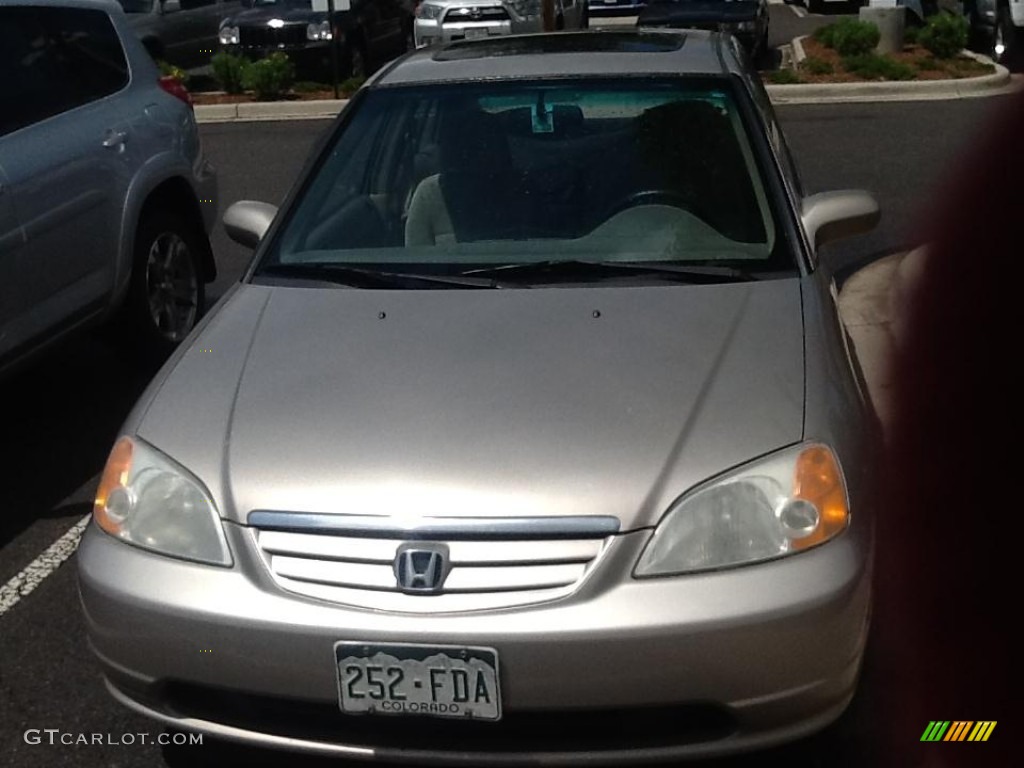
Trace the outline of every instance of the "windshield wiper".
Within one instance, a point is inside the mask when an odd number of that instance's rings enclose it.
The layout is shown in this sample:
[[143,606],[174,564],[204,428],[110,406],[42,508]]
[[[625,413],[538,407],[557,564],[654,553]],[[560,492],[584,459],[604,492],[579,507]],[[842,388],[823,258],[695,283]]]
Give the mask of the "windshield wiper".
[[495,280],[482,277],[476,278],[471,276],[455,275],[449,276],[394,272],[330,262],[298,262],[266,265],[256,273],[257,277],[263,275],[302,278],[327,281],[359,288],[406,288],[410,282],[435,284],[439,287],[474,288],[499,288],[500,286]]
[[727,283],[753,281],[758,279],[755,275],[735,267],[695,265],[689,266],[659,262],[614,262],[570,259],[572,260],[547,260],[506,264],[469,270],[459,274],[465,277],[499,277],[503,279],[514,279],[533,280],[546,277],[557,279],[583,278],[629,274],[645,274],[672,280],[690,283]]

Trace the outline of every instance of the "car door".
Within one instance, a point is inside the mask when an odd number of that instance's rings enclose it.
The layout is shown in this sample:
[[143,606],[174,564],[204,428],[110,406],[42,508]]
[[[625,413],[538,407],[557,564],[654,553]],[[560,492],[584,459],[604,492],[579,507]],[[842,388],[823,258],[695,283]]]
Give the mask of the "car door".
[[[0,113],[0,159],[5,175],[0,221],[8,221],[0,280],[4,285],[4,332],[0,346],[0,356],[38,337],[48,335],[102,308],[112,289],[118,249],[122,206],[130,174],[126,116],[118,112],[116,94],[128,85],[128,68],[118,36],[107,13],[102,9],[17,6],[0,6],[1,39],[0,68],[6,73],[4,86],[13,108]],[[9,228],[12,211],[18,222],[22,241]]]
[[[23,242],[23,232],[15,213],[9,184],[2,168],[0,168],[0,356],[4,347],[10,318],[10,311],[13,306],[15,287],[13,273]],[[0,53],[0,62],[2,62],[2,53]]]

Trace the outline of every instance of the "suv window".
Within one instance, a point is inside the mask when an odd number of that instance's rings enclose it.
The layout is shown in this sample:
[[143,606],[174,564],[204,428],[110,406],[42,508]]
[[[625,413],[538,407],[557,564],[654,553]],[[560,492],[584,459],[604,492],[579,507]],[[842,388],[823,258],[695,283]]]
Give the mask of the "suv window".
[[38,7],[0,7],[0,72],[4,72],[4,104],[0,112],[0,136],[119,91],[128,83],[128,67],[120,41],[109,17],[104,12],[89,9]]

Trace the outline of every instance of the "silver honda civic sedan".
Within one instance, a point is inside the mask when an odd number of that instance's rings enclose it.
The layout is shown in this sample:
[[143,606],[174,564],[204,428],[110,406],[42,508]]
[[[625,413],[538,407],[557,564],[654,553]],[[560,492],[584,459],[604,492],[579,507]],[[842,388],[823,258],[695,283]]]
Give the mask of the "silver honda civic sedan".
[[816,254],[822,243],[872,228],[879,209],[868,193],[849,191],[804,196],[768,99],[732,39],[711,32],[625,32],[494,38],[420,50],[379,72],[347,106],[282,207],[240,201],[224,215],[228,233],[257,250],[245,276],[164,367],[128,419],[108,461],[77,561],[89,640],[117,700],[170,726],[273,747],[357,758],[461,763],[622,765],[751,749],[808,735],[840,716],[855,691],[869,621],[873,490],[868,460],[877,430],[836,310],[833,279]]

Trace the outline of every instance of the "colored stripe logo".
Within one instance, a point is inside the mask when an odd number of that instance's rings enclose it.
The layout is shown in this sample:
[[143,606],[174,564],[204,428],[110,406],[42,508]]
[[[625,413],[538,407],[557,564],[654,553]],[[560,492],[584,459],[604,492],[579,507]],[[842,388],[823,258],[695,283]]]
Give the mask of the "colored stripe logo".
[[925,742],[950,741],[960,742],[965,741],[987,741],[996,726],[997,721],[930,721],[919,741]]

